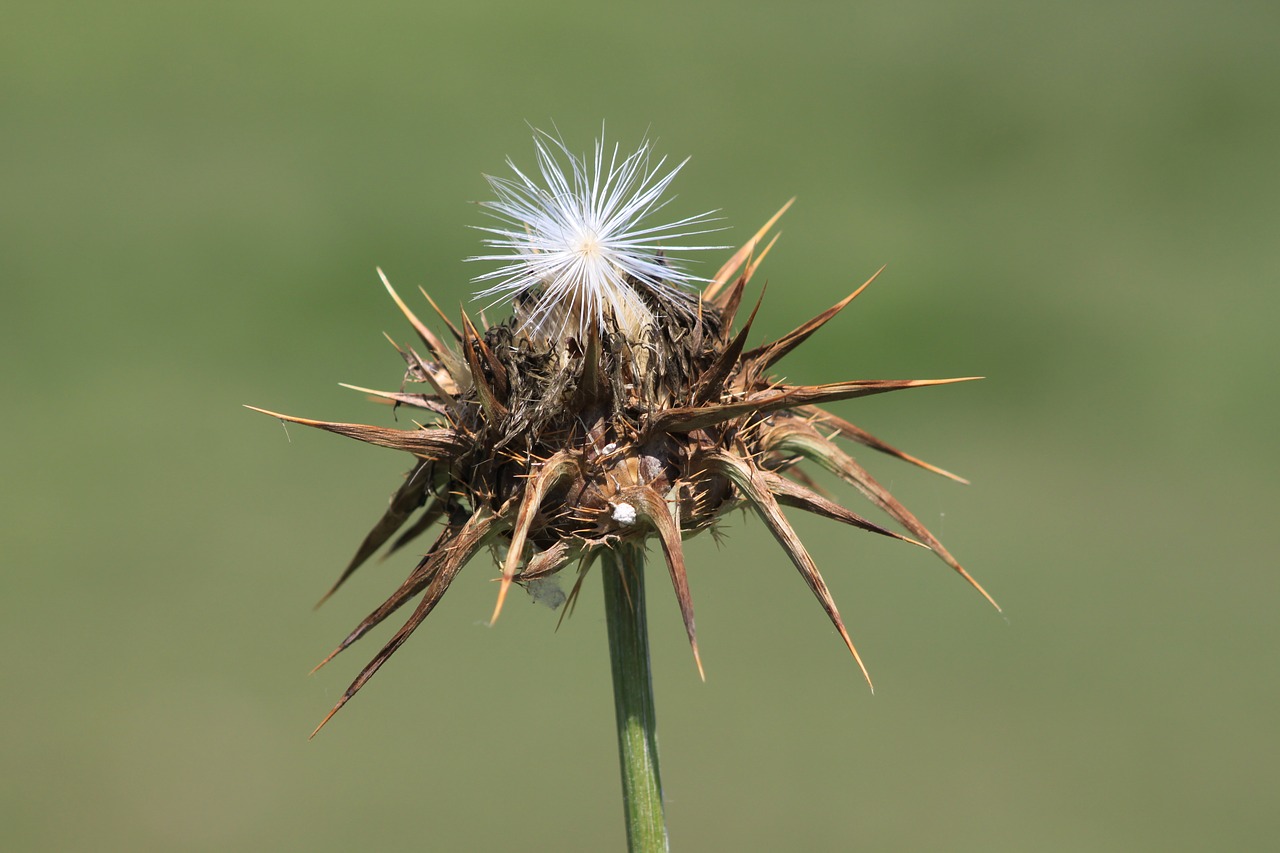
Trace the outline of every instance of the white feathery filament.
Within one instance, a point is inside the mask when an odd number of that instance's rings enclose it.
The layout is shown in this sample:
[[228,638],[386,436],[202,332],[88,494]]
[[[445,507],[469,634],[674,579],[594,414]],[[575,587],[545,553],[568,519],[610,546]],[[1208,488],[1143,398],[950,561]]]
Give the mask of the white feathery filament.
[[467,259],[500,262],[500,267],[475,277],[477,283],[492,282],[476,295],[505,301],[536,292],[539,297],[525,310],[517,303],[517,318],[527,332],[545,336],[582,338],[593,325],[601,329],[608,320],[634,342],[653,319],[640,290],[652,299],[674,294],[678,288],[699,281],[665,253],[720,248],[716,246],[668,245],[672,241],[712,231],[710,211],[663,224],[650,224],[650,217],[669,203],[662,196],[687,160],[662,173],[665,157],[650,165],[651,145],[646,139],[633,154],[621,159],[616,144],[607,156],[603,138],[596,141],[593,159],[575,157],[559,138],[540,132],[535,136],[539,182],[507,160],[516,178],[485,177],[498,198],[482,204],[502,225],[480,229],[491,235],[483,243],[500,252]]

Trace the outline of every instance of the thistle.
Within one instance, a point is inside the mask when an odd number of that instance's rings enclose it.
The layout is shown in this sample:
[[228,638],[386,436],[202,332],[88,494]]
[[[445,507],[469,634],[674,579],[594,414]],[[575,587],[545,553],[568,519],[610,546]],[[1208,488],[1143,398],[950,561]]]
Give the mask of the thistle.
[[[484,205],[498,225],[484,229],[492,252],[471,260],[500,263],[477,277],[483,295],[511,305],[511,317],[481,330],[464,311],[456,326],[427,298],[447,333],[438,336],[378,274],[422,345],[396,347],[407,366],[400,391],[357,389],[385,403],[419,410],[424,423],[409,430],[265,414],[408,453],[415,463],[327,596],[385,544],[397,552],[433,529],[436,538],[397,590],[357,625],[322,665],[417,597],[412,614],[353,681],[321,726],[359,691],[432,611],[460,570],[481,550],[492,549],[500,566],[495,621],[512,586],[532,587],[572,565],[578,573],[565,609],[571,609],[597,556],[610,573],[637,562],[645,543],[656,539],[675,591],[695,665],[703,673],[682,539],[717,525],[729,511],[746,506],[758,514],[817,599],[870,685],[870,678],[819,570],[783,512],[785,506],[928,548],[990,601],[995,603],[919,520],[835,441],[842,438],[964,483],[960,478],[885,443],[819,404],[976,378],[928,380],[857,380],[820,385],[795,385],[771,377],[776,364],[850,304],[880,272],[825,311],[778,339],[750,348],[747,343],[761,303],[743,311],[745,290],[777,238],[764,242],[789,201],[709,279],[694,279],[675,256],[709,247],[679,243],[713,229],[708,214],[653,225],[670,184],[684,163],[664,171],[646,143],[627,158],[597,142],[592,158],[573,156],[557,138],[537,137],[538,180],[512,166],[514,179],[488,178],[497,200]],[[906,531],[894,532],[822,496],[804,469],[812,463],[852,485]]]

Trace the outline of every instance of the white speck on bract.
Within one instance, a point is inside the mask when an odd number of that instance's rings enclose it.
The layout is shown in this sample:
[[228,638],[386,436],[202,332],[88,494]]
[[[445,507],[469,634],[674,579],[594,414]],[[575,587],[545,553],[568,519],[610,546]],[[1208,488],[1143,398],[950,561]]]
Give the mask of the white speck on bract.
[[635,523],[637,516],[636,509],[631,504],[624,502],[620,502],[614,506],[612,516],[613,520],[623,526],[630,526]]
[[592,324],[602,329],[607,316],[624,332],[637,331],[652,317],[635,286],[645,287],[658,295],[701,280],[685,272],[667,253],[724,248],[719,246],[668,245],[672,241],[711,231],[712,211],[662,224],[649,224],[649,219],[671,200],[661,198],[687,159],[663,174],[664,157],[651,164],[651,143],[645,139],[634,153],[621,159],[617,144],[608,153],[603,138],[596,141],[593,160],[574,156],[560,139],[539,131],[535,137],[540,183],[507,160],[516,178],[485,177],[498,198],[481,204],[504,225],[478,229],[494,235],[483,240],[486,246],[505,253],[475,256],[467,260],[503,262],[497,269],[475,277],[475,283],[496,282],[476,294],[505,301],[541,288],[542,294],[524,324],[544,334],[583,336]]

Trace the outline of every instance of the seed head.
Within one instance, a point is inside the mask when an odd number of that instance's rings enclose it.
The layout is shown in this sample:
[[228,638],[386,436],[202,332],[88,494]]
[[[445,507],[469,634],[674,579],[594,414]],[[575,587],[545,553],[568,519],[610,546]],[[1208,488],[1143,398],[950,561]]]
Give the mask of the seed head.
[[[573,155],[559,138],[541,133],[534,138],[541,183],[507,161],[516,179],[485,176],[498,200],[482,203],[503,225],[479,229],[493,235],[482,242],[501,253],[475,256],[469,260],[503,262],[497,269],[476,276],[475,282],[497,282],[480,291],[478,296],[517,300],[518,325],[553,339],[582,338],[591,325],[603,332],[608,324],[636,336],[655,320],[644,296],[662,298],[695,281],[667,253],[723,247],[672,245],[673,241],[709,232],[710,212],[656,225],[650,219],[667,204],[664,193],[687,160],[663,173],[666,158],[651,162],[651,145],[646,139],[634,153],[620,159],[617,144],[608,150],[603,139],[597,140],[592,160]],[[539,295],[533,305],[518,298]]]
[[[862,670],[866,672],[818,568],[783,513],[784,505],[930,549],[995,604],[931,533],[835,440],[841,438],[962,481],[876,438],[818,404],[974,378],[931,380],[859,380],[820,385],[792,385],[770,377],[774,365],[845,308],[879,273],[820,315],[776,340],[748,350],[745,345],[760,302],[735,334],[733,327],[748,283],[772,246],[761,243],[790,201],[696,293],[689,292],[694,280],[662,255],[664,241],[700,233],[706,214],[663,225],[645,224],[680,167],[662,173],[663,160],[650,167],[649,143],[622,160],[598,141],[592,162],[575,159],[556,138],[535,138],[543,185],[516,170],[517,180],[489,179],[499,199],[487,206],[507,223],[485,242],[509,253],[481,256],[502,265],[478,280],[499,282],[480,293],[513,298],[513,316],[480,332],[464,312],[458,325],[439,315],[453,342],[439,338],[381,278],[425,349],[397,348],[407,367],[400,391],[363,391],[379,402],[418,409],[427,423],[407,430],[267,414],[411,454],[415,464],[329,594],[386,543],[394,553],[434,528],[437,537],[398,589],[354,628],[323,664],[417,597],[414,612],[347,689],[325,722],[366,683],[436,606],[462,567],[481,550],[492,549],[501,569],[495,620],[513,583],[548,599],[542,583],[568,565],[578,565],[578,578],[568,597],[571,606],[599,550],[656,538],[671,577],[696,665],[702,671],[682,538],[715,526],[731,509],[746,506],[759,515],[821,605]],[[817,464],[853,486],[911,536],[894,533],[821,495],[802,465]]]

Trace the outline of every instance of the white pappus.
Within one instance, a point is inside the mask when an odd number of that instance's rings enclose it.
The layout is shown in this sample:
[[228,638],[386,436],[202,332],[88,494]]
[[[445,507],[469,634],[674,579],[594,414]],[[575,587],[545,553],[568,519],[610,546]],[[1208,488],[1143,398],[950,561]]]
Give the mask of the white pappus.
[[651,164],[651,143],[645,138],[635,152],[622,158],[616,143],[609,151],[602,137],[596,141],[592,160],[574,155],[559,138],[539,131],[534,138],[540,182],[507,161],[516,178],[485,177],[498,199],[480,204],[503,224],[499,227],[478,227],[491,235],[483,243],[501,253],[478,255],[467,260],[503,262],[498,268],[475,277],[477,283],[494,282],[476,294],[480,297],[497,297],[498,303],[536,292],[538,298],[524,311],[517,305],[517,318],[526,332],[555,337],[584,337],[592,325],[602,329],[608,317],[629,339],[636,340],[653,318],[636,287],[659,296],[703,280],[689,274],[667,253],[724,248],[717,246],[670,245],[673,241],[712,231],[713,211],[654,225],[651,218],[671,201],[662,197],[687,159],[663,174],[664,157]]

